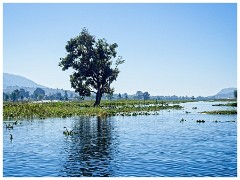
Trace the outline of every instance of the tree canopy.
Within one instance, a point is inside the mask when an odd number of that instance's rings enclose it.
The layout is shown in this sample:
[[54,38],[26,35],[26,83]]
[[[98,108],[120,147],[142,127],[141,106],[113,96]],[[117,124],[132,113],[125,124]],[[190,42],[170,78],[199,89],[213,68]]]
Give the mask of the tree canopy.
[[[59,65],[62,69],[64,71],[71,67],[74,71],[70,77],[71,87],[83,98],[86,96],[91,96],[91,92],[96,94],[96,100],[94,106],[100,105],[101,98],[104,93],[109,94],[113,94],[114,88],[110,87],[111,83],[117,79],[119,72],[118,65],[125,63],[121,56],[117,56],[116,48],[119,46],[115,43],[111,44],[107,43],[106,39],[98,39],[96,40],[95,36],[91,35],[85,27],[81,32],[77,37],[70,39],[65,47],[67,53],[66,57],[60,59]],[[113,61],[115,61],[115,67],[113,67]]]
[[150,94],[148,92],[144,92],[143,95],[144,100],[150,99]]
[[41,88],[36,88],[34,92],[33,93],[36,99],[42,100],[42,99],[45,95],[45,91]]

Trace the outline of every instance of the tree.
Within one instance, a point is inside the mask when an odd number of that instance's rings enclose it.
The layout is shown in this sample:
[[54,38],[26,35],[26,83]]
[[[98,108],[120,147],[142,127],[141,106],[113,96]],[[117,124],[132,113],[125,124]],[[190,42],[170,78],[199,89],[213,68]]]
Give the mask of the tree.
[[66,90],[64,93],[64,100],[67,101],[68,99],[68,95]]
[[20,96],[20,91],[17,89],[13,91],[11,95],[11,97],[13,101],[17,101]]
[[121,99],[122,97],[120,93],[118,95],[118,99]]
[[3,91],[3,99],[4,101],[8,101],[10,99],[10,95],[8,93],[4,93]]
[[123,96],[125,99],[128,99],[128,94],[126,93],[124,93]]
[[136,94],[136,98],[138,99],[142,99],[143,97],[143,92],[141,91],[137,91]]
[[195,98],[193,95],[191,98],[194,102]]
[[150,94],[148,92],[144,92],[143,95],[144,100],[146,100],[150,98]]
[[45,91],[44,90],[40,88],[36,88],[34,92],[33,93],[35,98],[41,100],[42,100],[45,95]]
[[234,96],[237,100],[237,90],[234,90]]
[[107,95],[107,99],[111,101],[113,98],[113,93],[108,93]]
[[20,97],[22,101],[24,98],[25,96],[25,98],[29,98],[29,91],[24,90],[26,89],[20,88]]
[[[66,57],[60,59],[59,65],[62,69],[64,71],[71,67],[74,71],[70,77],[71,87],[83,98],[86,96],[91,96],[91,92],[96,94],[96,100],[93,106],[99,106],[103,93],[109,94],[113,93],[114,89],[110,87],[111,83],[116,80],[119,73],[118,65],[125,63],[119,55],[116,59],[117,54],[116,49],[119,46],[115,43],[109,45],[105,39],[100,39],[96,40],[94,36],[90,34],[86,28],[83,28],[82,32],[76,37],[68,41],[65,47],[67,53]],[[115,67],[112,67],[113,61],[115,59]]]
[[54,99],[60,100],[64,99],[63,98],[60,92],[57,92],[57,93],[53,95]]

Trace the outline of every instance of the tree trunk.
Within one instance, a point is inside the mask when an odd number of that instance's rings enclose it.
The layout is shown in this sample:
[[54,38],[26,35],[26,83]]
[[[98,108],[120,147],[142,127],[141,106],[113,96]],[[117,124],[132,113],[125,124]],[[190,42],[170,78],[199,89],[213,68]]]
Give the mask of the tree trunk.
[[94,106],[99,106],[100,104],[101,99],[102,95],[101,90],[99,89],[96,94],[96,102],[95,100]]

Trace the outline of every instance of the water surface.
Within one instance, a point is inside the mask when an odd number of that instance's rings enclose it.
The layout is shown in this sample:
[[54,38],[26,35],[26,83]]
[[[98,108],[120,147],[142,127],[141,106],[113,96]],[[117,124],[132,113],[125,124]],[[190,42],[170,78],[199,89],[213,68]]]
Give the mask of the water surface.
[[[118,116],[102,119],[95,117],[90,118],[86,117],[58,118],[51,118],[43,120],[36,119],[32,120],[23,120],[23,123],[15,126],[13,130],[8,130],[3,127],[3,173],[4,177],[57,177],[102,176],[121,177],[125,176],[144,177],[203,177],[207,176],[214,177],[237,177],[237,130],[236,115],[210,115],[197,113],[207,110],[216,110],[235,109],[231,107],[211,106],[213,104],[219,104],[219,102],[194,102],[181,104],[185,108],[182,110],[167,110],[159,111],[159,115],[139,116]],[[63,127],[67,127],[75,130],[78,134],[71,136],[65,136],[63,133]],[[204,119],[206,123],[195,123],[199,119]],[[10,142],[10,132],[13,136],[13,140]],[[187,119],[182,123],[180,123],[181,118]],[[185,110],[191,112],[186,114]],[[197,107],[197,109],[192,109],[192,107]],[[217,123],[212,121],[221,121]]]

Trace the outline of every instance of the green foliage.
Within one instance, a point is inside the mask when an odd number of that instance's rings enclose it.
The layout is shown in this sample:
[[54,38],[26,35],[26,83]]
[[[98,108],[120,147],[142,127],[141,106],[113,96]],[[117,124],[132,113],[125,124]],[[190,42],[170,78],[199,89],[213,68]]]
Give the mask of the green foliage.
[[143,92],[141,91],[137,91],[136,94],[136,98],[138,99],[142,99],[143,97]]
[[59,65],[63,71],[71,67],[74,71],[70,78],[71,85],[79,95],[83,98],[86,96],[91,96],[91,92],[96,94],[96,100],[94,105],[100,105],[101,98],[104,93],[109,94],[113,93],[114,89],[110,87],[111,83],[116,80],[119,73],[118,65],[125,63],[120,56],[115,60],[115,68],[112,68],[113,60],[117,55],[116,48],[119,46],[115,43],[109,45],[105,39],[100,39],[96,40],[94,36],[90,34],[85,27],[80,34],[76,37],[68,41],[65,48],[67,52],[66,57],[60,59]]
[[3,92],[3,99],[4,101],[8,101],[10,99],[10,95],[6,93]]
[[81,103],[79,102],[60,102],[38,103],[20,102],[18,103],[3,103],[3,116],[5,120],[8,119],[34,118],[39,118],[44,119],[50,117],[60,117],[64,118],[74,116],[114,116],[118,115],[125,116],[148,115],[153,114],[158,114],[157,110],[158,111],[162,109],[179,109],[182,107],[178,105],[169,106],[165,103],[163,107],[161,104],[151,104],[156,101],[146,101],[146,105],[143,104],[143,101],[135,101],[123,100],[114,102],[107,101],[103,101],[100,106],[96,107],[92,107],[93,101],[85,101]]
[[215,104],[211,106],[226,106],[237,107],[237,102],[233,103],[229,103],[225,104]]
[[237,114],[237,110],[221,110],[217,111],[207,111],[201,112],[204,114],[217,114],[224,115]]
[[67,91],[65,91],[64,96],[64,100],[68,100],[68,96]]
[[41,88],[36,88],[36,89],[33,94],[34,94],[35,98],[41,100],[42,100],[45,95],[45,91]]
[[118,99],[121,99],[122,97],[120,93],[118,95]]
[[144,92],[143,95],[144,100],[146,100],[150,98],[150,94],[148,92]]
[[20,96],[20,91],[17,89],[13,91],[11,95],[11,97],[13,101],[17,101]]
[[20,88],[20,97],[22,101],[24,97],[27,98],[29,98],[29,92],[27,91],[25,91],[25,89]]

